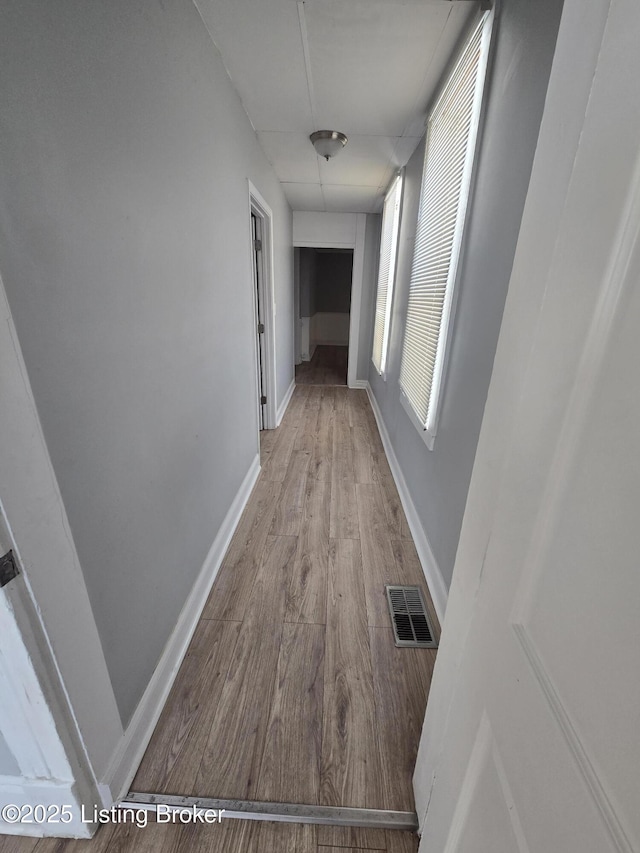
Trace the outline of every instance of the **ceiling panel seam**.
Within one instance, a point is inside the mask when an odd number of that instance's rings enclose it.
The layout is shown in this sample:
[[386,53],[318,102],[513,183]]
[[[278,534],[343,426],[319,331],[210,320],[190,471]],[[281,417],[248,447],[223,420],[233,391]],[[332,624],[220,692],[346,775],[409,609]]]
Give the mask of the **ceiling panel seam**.
[[197,0],[193,0],[193,4],[205,28],[223,66],[233,89],[236,94],[254,132],[257,133],[257,130],[241,96],[240,92],[237,88],[225,61],[222,52],[217,44],[211,31],[198,5]]
[[[304,9],[304,0],[298,0],[297,5],[299,23],[303,52],[309,102],[312,119],[315,130],[319,129],[317,126],[317,119],[313,81],[311,67],[308,34]],[[316,167],[318,175],[318,183],[322,186],[320,170],[318,163],[316,158]]]

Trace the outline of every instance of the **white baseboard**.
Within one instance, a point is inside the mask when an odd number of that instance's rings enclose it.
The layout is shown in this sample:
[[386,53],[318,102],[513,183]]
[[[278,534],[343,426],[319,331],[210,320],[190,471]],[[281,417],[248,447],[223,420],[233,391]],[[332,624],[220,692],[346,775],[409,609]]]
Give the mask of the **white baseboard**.
[[353,389],[369,389],[369,384],[367,380],[356,379],[349,384],[349,387]]
[[448,596],[448,590],[430,545],[429,541],[414,504],[394,450],[380,410],[374,395],[368,382],[366,382],[367,393],[374,413],[382,441],[411,532],[438,618],[442,626],[444,619]]
[[277,411],[276,420],[276,427],[279,426],[285,413],[295,389],[295,377],[291,383]]
[[101,782],[110,792],[112,802],[119,802],[127,792],[144,754],[190,642],[231,539],[260,472],[260,457],[256,455],[239,489],[212,545],[151,679]]

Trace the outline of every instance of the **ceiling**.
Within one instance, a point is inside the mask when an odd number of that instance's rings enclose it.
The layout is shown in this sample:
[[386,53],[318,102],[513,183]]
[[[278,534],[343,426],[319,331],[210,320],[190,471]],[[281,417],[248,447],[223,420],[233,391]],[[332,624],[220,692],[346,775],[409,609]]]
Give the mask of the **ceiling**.
[[[194,0],[227,68],[268,159],[272,163],[294,211],[379,212],[385,190],[395,170],[406,164],[423,134],[427,104],[477,4],[470,0],[261,0]],[[317,129],[340,130],[348,136],[348,145],[329,163],[317,156],[308,136]]]

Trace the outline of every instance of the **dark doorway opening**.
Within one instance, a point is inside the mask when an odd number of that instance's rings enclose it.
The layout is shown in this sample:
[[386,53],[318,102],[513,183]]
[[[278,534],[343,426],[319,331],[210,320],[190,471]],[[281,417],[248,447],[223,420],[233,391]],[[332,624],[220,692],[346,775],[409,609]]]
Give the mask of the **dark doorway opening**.
[[347,376],[353,258],[353,249],[330,249],[301,247],[296,249],[296,383],[319,385],[347,385]]

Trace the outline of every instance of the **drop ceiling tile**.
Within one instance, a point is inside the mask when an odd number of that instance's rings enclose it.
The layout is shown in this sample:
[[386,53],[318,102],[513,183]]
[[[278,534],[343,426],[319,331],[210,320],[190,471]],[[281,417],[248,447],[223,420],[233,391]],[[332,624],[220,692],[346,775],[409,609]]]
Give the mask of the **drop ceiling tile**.
[[292,210],[307,211],[325,211],[325,206],[322,191],[319,183],[282,183],[283,190]]
[[[359,212],[372,209],[397,167],[405,164],[424,132],[424,114],[436,87],[478,4],[472,0],[337,0],[308,0],[303,5],[291,0],[194,0],[227,68],[265,150],[295,210],[322,210],[327,209]],[[325,127],[342,130],[351,140],[339,157],[328,163],[317,158],[308,140],[308,133]],[[309,100],[302,31],[307,32],[314,110]],[[319,181],[328,188],[325,196],[320,192]],[[303,29],[298,14],[299,6],[303,14]]]
[[375,136],[355,136],[349,137],[347,144],[339,154],[328,162],[322,158],[318,158],[321,179],[322,183],[335,184],[344,184],[377,187],[382,183],[388,170],[389,166],[397,140],[389,137]]
[[284,130],[306,132],[313,126],[311,113],[297,5],[293,0],[232,0],[193,0],[220,53],[234,85],[256,130]]
[[[304,5],[309,41],[309,48],[317,117],[321,124],[350,134],[367,135],[402,136],[416,109],[423,109],[424,82],[428,77],[432,58],[455,5],[445,0],[427,3],[415,0],[402,3],[385,0],[314,0]],[[476,5],[462,1],[463,7]]]
[[319,161],[316,153],[306,133],[287,133],[258,131],[258,138],[267,157],[273,166],[279,179],[284,182],[319,183]]
[[322,189],[327,211],[334,212],[368,213],[381,193],[379,188],[370,187],[339,185],[331,185],[323,184]]

